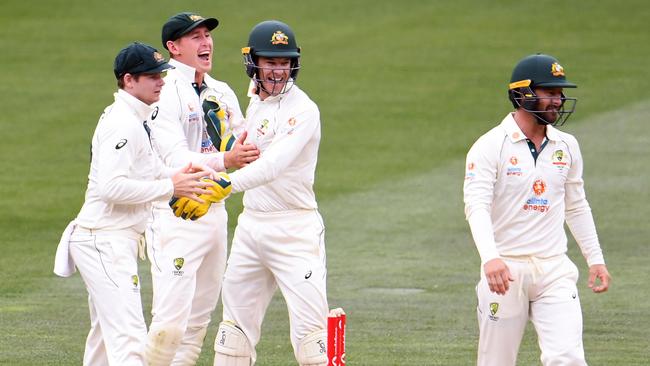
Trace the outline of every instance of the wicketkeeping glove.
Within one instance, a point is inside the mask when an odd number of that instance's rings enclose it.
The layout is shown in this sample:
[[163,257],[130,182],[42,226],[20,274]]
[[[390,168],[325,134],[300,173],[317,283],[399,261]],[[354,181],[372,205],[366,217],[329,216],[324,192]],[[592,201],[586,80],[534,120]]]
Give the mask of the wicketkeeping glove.
[[229,151],[236,141],[236,136],[226,132],[227,130],[225,112],[220,106],[217,98],[212,89],[208,88],[201,92],[202,107],[206,124],[207,131],[214,146],[218,151],[222,152]]
[[173,209],[175,216],[185,219],[195,220],[201,217],[207,213],[211,204],[214,202],[219,202],[227,198],[230,194],[232,189],[230,179],[227,173],[223,172],[217,173],[217,179],[213,180],[208,178],[203,178],[200,180],[213,184],[206,189],[212,190],[211,194],[203,194],[198,197],[205,201],[203,204],[184,197],[180,198],[173,198],[170,202],[170,207]]

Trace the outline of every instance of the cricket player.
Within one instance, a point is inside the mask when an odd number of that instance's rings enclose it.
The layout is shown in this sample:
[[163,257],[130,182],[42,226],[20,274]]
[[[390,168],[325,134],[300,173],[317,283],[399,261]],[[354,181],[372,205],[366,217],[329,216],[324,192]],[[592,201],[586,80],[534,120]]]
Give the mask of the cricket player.
[[[205,18],[195,13],[183,12],[170,17],[162,28],[162,44],[170,53],[170,64],[175,68],[167,73],[158,108],[150,117],[153,146],[166,164],[172,166],[183,166],[190,162],[204,164],[218,171],[243,166],[256,159],[260,152],[254,146],[240,144],[245,137],[243,117],[235,94],[226,83],[211,78],[213,43],[211,32],[220,23],[214,18]],[[202,220],[186,221],[175,218],[166,202],[155,205],[147,234],[148,254],[151,264],[153,288],[152,322],[150,326],[146,350],[147,364],[152,365],[194,365],[198,359],[209,322],[219,297],[227,252],[227,215],[224,202],[213,204]],[[219,151],[223,144],[219,141],[227,130],[239,135],[241,140],[228,151]],[[210,113],[221,116],[212,120],[204,118]]]
[[91,328],[87,338],[83,361],[83,365],[95,366],[102,365],[144,365],[143,350],[147,332],[142,309],[137,262],[138,244],[144,232],[152,201],[160,200],[166,203],[172,196],[191,197],[208,192],[199,178],[210,175],[208,170],[186,167],[178,173],[164,166],[152,149],[146,122],[164,84],[161,74],[171,68],[160,53],[152,47],[141,43],[133,43],[120,51],[115,59],[114,70],[119,89],[115,95],[115,102],[106,108],[100,118],[92,140],[90,170],[84,205],[76,218],[67,227],[57,250],[54,273],[67,278],[78,268],[89,293],[88,301],[90,310]]
[[253,365],[256,360],[255,346],[260,339],[261,327],[265,312],[278,286],[287,303],[290,321],[290,335],[296,359],[300,365],[326,365],[327,322],[326,271],[323,222],[317,208],[313,187],[320,137],[320,117],[318,107],[295,83],[299,68],[300,50],[297,45],[295,35],[288,25],[278,21],[265,21],[255,26],[250,34],[248,44],[243,50],[247,75],[252,79],[251,98],[246,114],[248,139],[262,151],[259,159],[231,174],[232,192],[245,192],[243,197],[244,209],[238,220],[223,285],[223,321],[219,326],[215,342],[214,366]]
[[518,350],[528,318],[534,324],[541,352],[541,360],[544,365],[586,365],[582,339],[582,316],[577,287],[578,269],[567,256],[567,238],[563,226],[566,221],[589,266],[588,286],[596,293],[607,292],[610,281],[589,204],[586,199],[582,175],[583,161],[578,143],[573,136],[553,127],[563,124],[574,110],[576,99],[565,97],[563,88],[576,88],[565,78],[565,70],[555,58],[545,54],[535,54],[524,58],[514,68],[509,86],[509,98],[516,110],[505,117],[501,123],[478,139],[467,154],[464,194],[465,212],[482,264],[481,278],[476,288],[478,303],[477,309],[480,333],[477,365],[507,366],[516,364]]

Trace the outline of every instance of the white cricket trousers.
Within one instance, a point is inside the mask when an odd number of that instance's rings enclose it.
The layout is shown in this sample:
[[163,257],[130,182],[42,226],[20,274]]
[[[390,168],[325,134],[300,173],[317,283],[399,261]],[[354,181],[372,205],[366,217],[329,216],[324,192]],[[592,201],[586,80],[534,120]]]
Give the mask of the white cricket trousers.
[[[326,292],[326,260],[324,238],[325,228],[321,217],[317,210],[296,210],[266,213],[245,209],[238,219],[223,284],[223,320],[235,322],[246,335],[253,349],[259,341],[261,334],[261,327],[266,310],[278,286],[288,306],[290,325],[290,336],[295,355],[299,340],[316,331],[326,329],[328,312],[328,306]],[[252,360],[254,365],[256,358],[256,354],[253,350]]]
[[224,203],[213,203],[206,215],[194,221],[182,219],[174,216],[171,209],[156,209],[154,218],[147,232],[148,255],[151,265],[153,291],[152,320],[150,332],[171,327],[180,331],[184,335],[176,351],[172,365],[194,365],[199,356],[207,327],[211,319],[211,314],[218,303],[227,256],[227,214]]
[[490,291],[482,270],[481,279],[476,288],[478,300],[477,312],[480,331],[477,366],[514,366],[527,321],[531,320],[536,331],[541,352],[541,361],[544,366],[586,366],[582,338],[582,313],[576,285],[578,278],[578,270],[573,262],[564,254],[547,259],[540,259],[532,257],[503,258],[515,280],[510,283],[509,291],[504,295],[498,295]]
[[78,269],[89,293],[88,300],[90,311],[90,331],[87,338],[83,361],[83,365],[92,366],[119,366],[144,365],[143,352],[147,331],[142,308],[137,262],[138,243],[141,235],[132,230],[106,231],[85,229],[77,225],[73,230],[69,243],[70,254]]

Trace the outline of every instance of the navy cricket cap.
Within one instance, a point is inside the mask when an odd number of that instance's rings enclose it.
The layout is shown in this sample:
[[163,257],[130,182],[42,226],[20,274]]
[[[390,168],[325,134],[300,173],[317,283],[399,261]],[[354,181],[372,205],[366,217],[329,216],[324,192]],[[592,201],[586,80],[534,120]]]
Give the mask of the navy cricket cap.
[[218,26],[219,22],[216,18],[205,18],[197,14],[189,12],[182,12],[170,17],[163,26],[162,31],[162,43],[165,49],[167,49],[167,41],[174,41],[198,27],[204,24],[210,32]]
[[153,74],[160,73],[173,67],[166,62],[164,57],[154,48],[145,44],[137,42],[133,42],[119,52],[114,61],[114,74],[118,79],[125,74],[129,73],[133,75],[142,73]]

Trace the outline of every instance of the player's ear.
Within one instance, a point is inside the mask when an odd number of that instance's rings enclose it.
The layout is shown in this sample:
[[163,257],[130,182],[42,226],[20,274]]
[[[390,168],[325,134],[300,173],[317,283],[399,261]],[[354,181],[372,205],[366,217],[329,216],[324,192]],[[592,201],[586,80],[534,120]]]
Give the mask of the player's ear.
[[168,40],[166,43],[167,49],[168,49],[171,56],[179,55],[180,54],[179,49],[175,41]]

